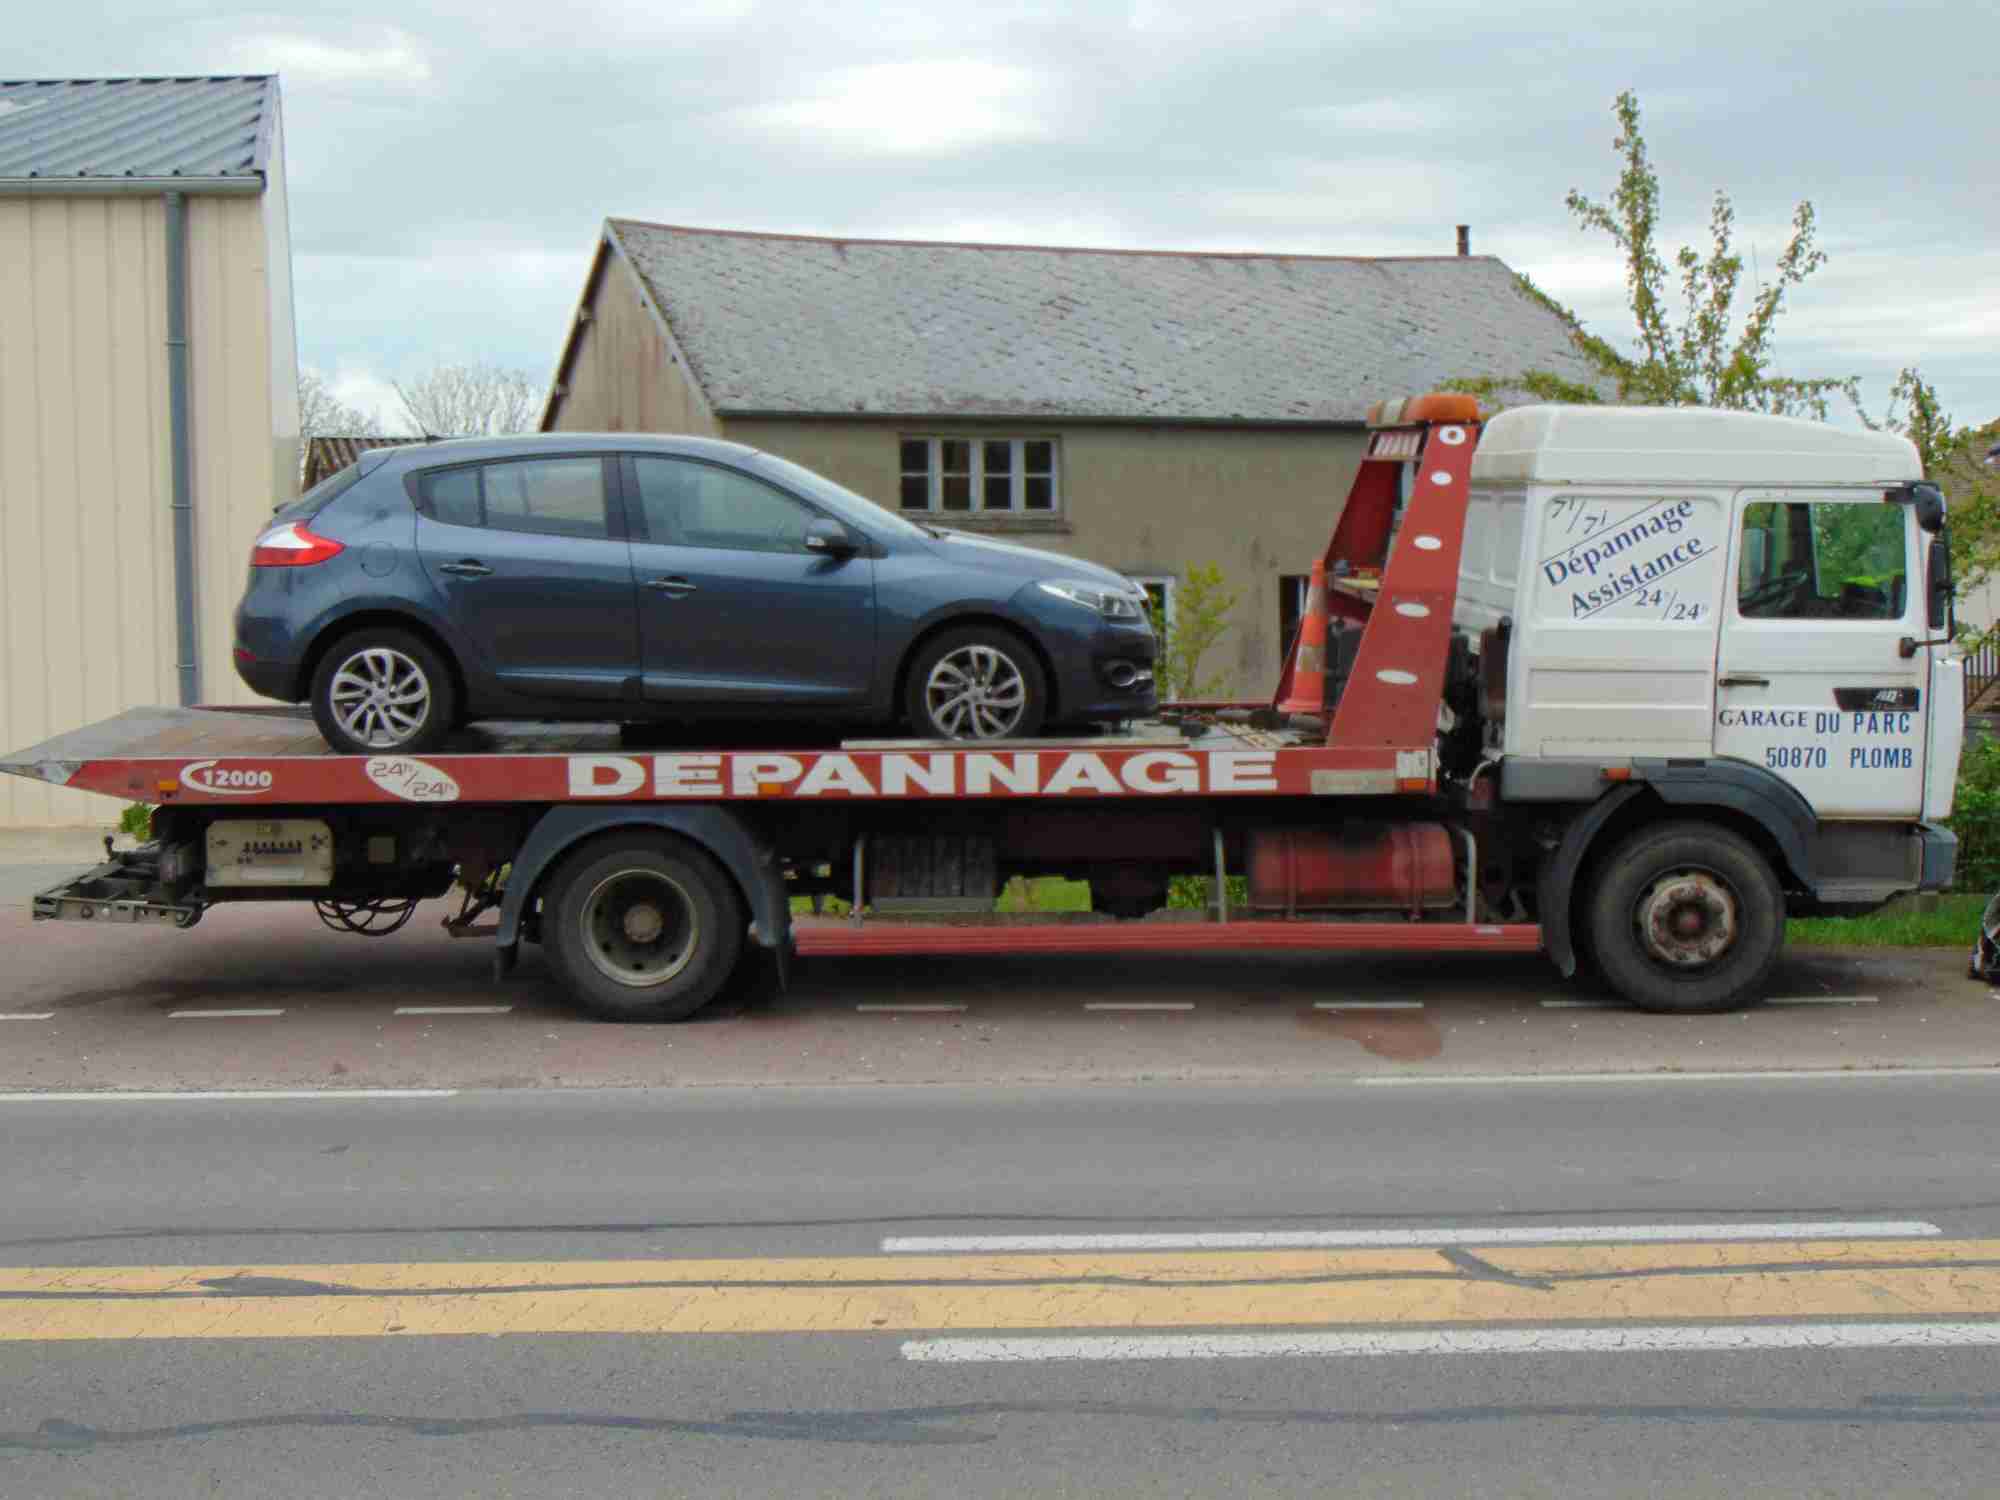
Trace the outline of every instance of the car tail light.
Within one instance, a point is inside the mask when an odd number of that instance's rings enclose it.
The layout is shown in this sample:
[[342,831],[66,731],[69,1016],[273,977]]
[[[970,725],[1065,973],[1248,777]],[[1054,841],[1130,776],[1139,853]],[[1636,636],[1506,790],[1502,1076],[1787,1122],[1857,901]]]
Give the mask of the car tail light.
[[316,565],[332,558],[344,550],[343,544],[316,534],[300,523],[294,522],[274,527],[259,537],[253,548],[251,567],[292,567]]

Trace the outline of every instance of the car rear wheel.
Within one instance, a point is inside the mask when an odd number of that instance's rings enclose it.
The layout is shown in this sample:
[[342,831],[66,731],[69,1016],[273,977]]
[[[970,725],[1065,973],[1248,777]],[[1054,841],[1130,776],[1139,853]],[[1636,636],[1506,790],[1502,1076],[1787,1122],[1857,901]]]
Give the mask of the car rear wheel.
[[438,652],[410,631],[369,627],[337,640],[322,656],[311,683],[311,708],[321,734],[335,751],[350,754],[422,753],[440,747],[455,724],[459,708],[453,679]]
[[1025,641],[1007,630],[991,627],[968,627],[944,633],[926,645],[913,661],[908,679],[906,714],[918,737],[982,741],[1032,736],[1042,727],[1047,711],[1047,690],[1039,663]]

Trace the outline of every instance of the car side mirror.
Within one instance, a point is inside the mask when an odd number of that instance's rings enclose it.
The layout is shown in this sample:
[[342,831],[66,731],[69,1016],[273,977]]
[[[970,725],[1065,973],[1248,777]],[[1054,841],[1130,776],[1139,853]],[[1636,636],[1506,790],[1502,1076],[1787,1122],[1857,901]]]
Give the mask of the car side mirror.
[[804,545],[809,552],[832,557],[848,557],[859,551],[859,546],[852,534],[840,522],[826,518],[816,518],[807,525],[804,535]]

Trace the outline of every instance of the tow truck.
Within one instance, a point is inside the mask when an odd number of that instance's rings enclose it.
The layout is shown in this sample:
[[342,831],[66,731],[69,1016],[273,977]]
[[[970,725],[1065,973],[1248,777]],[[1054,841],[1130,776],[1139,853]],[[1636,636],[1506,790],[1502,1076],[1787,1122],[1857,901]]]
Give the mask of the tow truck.
[[[1951,881],[1956,843],[1946,828],[1964,727],[1943,501],[1903,439],[1769,416],[1698,409],[1528,406],[1485,419],[1470,396],[1436,393],[1381,404],[1270,700],[1170,704],[1158,721],[1096,736],[1007,742],[875,740],[776,751],[738,743],[645,751],[603,728],[504,726],[474,732],[462,750],[426,756],[330,754],[306,720],[284,710],[137,709],[1,759],[0,770],[154,807],[150,841],[33,898],[36,918],[194,928],[211,906],[240,901],[310,902],[327,923],[362,934],[394,931],[424,901],[455,894],[450,932],[493,939],[496,981],[538,944],[578,1007],[609,1020],[677,1021],[692,1015],[751,969],[828,955],[1236,951],[1543,953],[1565,977],[1586,968],[1640,1009],[1691,1014],[1755,1003],[1779,954],[1787,914],[1854,914]],[[994,912],[1009,877],[1048,872],[1089,881],[1095,917],[1038,921]],[[1206,910],[1163,912],[1173,876],[1206,876]],[[849,903],[845,916],[793,915],[829,895]]]

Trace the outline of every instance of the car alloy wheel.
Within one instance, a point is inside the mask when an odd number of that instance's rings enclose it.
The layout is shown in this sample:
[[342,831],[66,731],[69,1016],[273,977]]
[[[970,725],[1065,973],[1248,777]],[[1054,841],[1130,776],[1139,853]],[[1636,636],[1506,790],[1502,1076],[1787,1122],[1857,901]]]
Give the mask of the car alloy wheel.
[[377,644],[363,649],[344,659],[334,673],[330,691],[330,707],[337,724],[355,741],[374,749],[394,749],[405,745],[424,727],[433,706],[430,683],[419,664],[399,650]]
[[985,644],[967,644],[948,653],[934,664],[925,683],[925,701],[931,722],[948,737],[964,739],[1000,739],[1016,732],[1028,704],[1028,686],[1020,669],[1008,655]]

